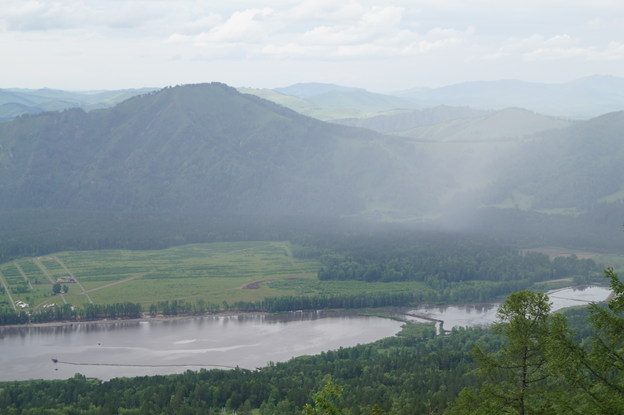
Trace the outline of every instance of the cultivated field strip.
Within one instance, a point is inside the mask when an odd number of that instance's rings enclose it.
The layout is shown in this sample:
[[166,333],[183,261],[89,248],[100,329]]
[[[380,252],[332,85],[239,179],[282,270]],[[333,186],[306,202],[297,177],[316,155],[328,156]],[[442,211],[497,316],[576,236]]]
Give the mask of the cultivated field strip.
[[38,266],[34,260],[20,260],[20,266],[29,279],[34,281],[36,285],[41,284],[49,284],[49,282]]
[[67,272],[71,278],[73,278],[86,296],[90,303],[93,304],[93,302],[86,291],[85,290],[80,283],[76,278],[63,263],[59,260],[57,256],[54,256],[54,258]]
[[258,290],[240,290],[241,286],[256,281],[274,278],[313,278],[321,265],[315,260],[291,258],[287,242],[230,242],[185,245],[161,250],[141,251],[116,250],[80,251],[61,252],[54,254],[59,261],[54,265],[71,270],[70,274],[78,277],[82,291],[77,288],[75,293],[65,294],[70,303],[84,297],[85,290],[94,304],[102,304],[122,302],[139,302],[147,304],[157,301],[180,299],[192,301],[196,299],[217,303],[243,300],[248,301],[260,300],[268,295],[276,295],[265,288]]
[[[54,283],[54,281],[43,266],[37,259],[33,259],[33,260],[50,281],[53,285]],[[61,291],[60,295],[63,300],[64,303],[67,304],[67,302],[62,292]]]
[[22,269],[15,260],[13,263],[18,270],[20,272],[24,279],[28,284],[31,290],[33,289],[32,285],[30,281],[26,276]]
[[2,275],[2,273],[0,273],[0,280],[10,300],[11,304],[15,311],[17,311],[15,304],[11,296],[11,294],[6,284]]

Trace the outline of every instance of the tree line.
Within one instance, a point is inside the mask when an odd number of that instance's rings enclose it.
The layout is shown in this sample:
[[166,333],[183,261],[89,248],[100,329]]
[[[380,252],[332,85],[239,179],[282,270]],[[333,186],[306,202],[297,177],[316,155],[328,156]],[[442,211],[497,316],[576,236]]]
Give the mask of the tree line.
[[599,267],[592,259],[580,259],[574,255],[566,257],[556,257],[552,262],[546,254],[533,252],[521,255],[517,248],[494,238],[465,234],[430,232],[407,232],[396,231],[367,235],[307,235],[296,240],[299,247],[293,250],[293,256],[300,258],[316,258],[325,266],[318,273],[319,280],[353,280],[370,282],[415,281],[425,282],[433,288],[440,284],[471,281],[523,281],[536,282],[580,275],[586,279],[599,278]]

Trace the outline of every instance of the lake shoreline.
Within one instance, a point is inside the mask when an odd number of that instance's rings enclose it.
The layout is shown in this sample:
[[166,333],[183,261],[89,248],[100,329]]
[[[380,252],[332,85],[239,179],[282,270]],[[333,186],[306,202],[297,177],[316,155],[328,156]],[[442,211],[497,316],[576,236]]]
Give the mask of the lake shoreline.
[[97,324],[131,323],[140,322],[160,322],[186,320],[195,318],[216,317],[248,316],[263,315],[268,315],[271,313],[263,312],[222,312],[224,313],[197,315],[182,315],[166,317],[149,317],[131,318],[109,319],[108,318],[92,320],[60,321],[47,322],[0,326],[0,331],[4,328],[31,328],[54,327],[72,326],[76,325]]
[[[52,322],[32,323],[17,325],[8,325],[0,326],[0,331],[5,328],[29,328],[60,327],[77,325],[96,324],[130,323],[143,322],[161,322],[185,320],[197,318],[216,317],[250,316],[269,315],[275,315],[275,313],[264,312],[260,311],[250,312],[241,312],[224,311],[214,314],[192,315],[164,316],[161,315],[152,317],[143,312],[143,317],[137,318],[105,319]],[[404,308],[429,308],[449,306],[476,306],[499,305],[503,303],[505,299],[498,299],[487,302],[470,302],[438,304],[430,303],[422,303],[415,306],[389,307],[374,308],[350,309],[312,310],[298,310],[287,312],[313,312],[317,311],[330,312],[352,312],[356,313],[371,312],[386,310],[394,310]],[[557,291],[565,289],[592,285],[606,287],[606,285],[598,284],[584,284],[564,287],[554,290]],[[612,294],[604,301],[608,302]]]

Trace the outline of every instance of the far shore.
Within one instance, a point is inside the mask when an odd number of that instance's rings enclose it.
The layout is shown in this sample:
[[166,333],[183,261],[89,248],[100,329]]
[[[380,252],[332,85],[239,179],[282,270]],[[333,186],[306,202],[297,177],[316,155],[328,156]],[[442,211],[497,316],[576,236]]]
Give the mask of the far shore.
[[[8,325],[0,326],[0,331],[5,328],[25,328],[48,327],[58,327],[91,324],[103,324],[126,323],[145,322],[156,321],[160,322],[182,320],[210,317],[252,316],[255,315],[269,315],[273,313],[259,311],[251,312],[235,311],[224,311],[214,314],[190,315],[165,316],[161,314],[152,317],[145,313],[139,318],[100,319],[92,320],[62,321],[56,321],[40,323],[32,323],[17,325]],[[391,307],[370,308],[356,309],[330,309],[321,311],[330,312],[347,311],[356,313],[387,310],[400,308],[439,307],[439,306],[478,305],[499,304],[504,302],[504,298],[500,298],[486,302],[466,302],[442,304],[422,303],[415,306]],[[603,302],[609,302],[615,293],[611,292]],[[580,286],[572,285],[559,288],[557,290],[576,287]],[[606,287],[602,284],[591,283],[586,285],[592,285]]]
[[222,317],[248,315],[266,315],[271,314],[266,312],[228,312],[230,311],[214,314],[192,315],[162,316],[162,315],[151,317],[144,316],[139,318],[130,318],[108,319],[110,318],[91,320],[63,321],[57,321],[38,323],[33,323],[14,325],[8,325],[0,326],[0,331],[4,328],[24,328],[47,327],[56,327],[80,325],[93,324],[135,323],[136,322],[163,321],[170,321],[209,317]]

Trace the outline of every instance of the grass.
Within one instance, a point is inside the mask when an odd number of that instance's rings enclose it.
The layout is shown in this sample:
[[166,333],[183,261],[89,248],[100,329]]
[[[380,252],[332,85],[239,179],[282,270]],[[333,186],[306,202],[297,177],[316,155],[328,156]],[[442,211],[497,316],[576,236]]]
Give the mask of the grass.
[[334,280],[320,281],[315,278],[313,279],[283,280],[266,282],[259,285],[261,288],[265,287],[272,292],[282,295],[327,294],[325,295],[340,294],[355,294],[364,292],[373,293],[379,292],[398,293],[408,291],[422,292],[432,290],[425,283],[412,281],[400,282],[373,282],[355,281],[351,280],[347,281],[338,281]]
[[[135,276],[140,278],[88,293],[95,304],[106,304],[120,302],[140,302],[148,305],[155,301],[182,300],[194,301],[200,299],[214,303],[259,300],[267,296],[284,294],[284,290],[268,288],[264,285],[255,290],[241,289],[243,285],[256,281],[269,279],[294,278],[298,281],[316,278],[316,273],[322,265],[314,260],[301,260],[292,258],[289,244],[285,242],[239,242],[184,245],[162,250],[143,251],[111,250],[62,252],[38,258],[53,279],[69,275],[53,257],[57,257],[81,283],[87,291]],[[50,299],[51,285],[31,257],[18,262],[33,284],[34,290],[14,296],[34,306]],[[0,265],[0,271],[11,277],[9,285],[14,286],[26,283],[12,262]],[[71,305],[85,305],[88,301],[76,284],[68,284],[69,291],[65,298]],[[49,302],[62,303],[61,297],[55,297]]]
[[408,321],[402,326],[402,330],[396,336],[403,337],[420,337],[426,332],[436,331],[435,322],[425,323]]
[[[319,281],[316,276],[321,264],[315,260],[293,259],[288,242],[239,242],[229,243],[192,244],[160,250],[144,251],[110,250],[61,252],[43,257],[38,259],[53,278],[65,277],[67,273],[53,257],[57,257],[81,283],[86,291],[104,287],[88,294],[95,304],[107,304],[121,302],[139,302],[147,306],[156,301],[175,300],[195,301],[201,300],[214,303],[261,300],[266,297],[283,295],[348,294],[383,292],[426,291],[431,289],[421,282],[370,283],[358,281]],[[31,258],[19,260],[19,264],[33,284],[34,290],[15,295],[16,299],[22,300],[34,307],[44,302],[62,304],[61,296],[51,296],[51,285]],[[86,305],[88,301],[76,284],[67,284],[70,290],[64,297],[72,305]],[[13,263],[0,264],[0,271],[11,276],[10,284],[23,286],[25,282]],[[257,289],[243,289],[243,285],[262,280]],[[135,276],[139,278],[108,287],[104,286]]]
[[44,274],[41,271],[37,265],[31,260],[23,259],[16,262],[22,269],[27,277],[30,281],[33,286],[41,284],[51,284]]
[[[32,260],[20,260],[19,263],[27,276],[30,276],[33,290],[28,289],[26,293],[17,293],[15,289],[24,288],[29,288],[26,282],[15,265],[11,262],[0,265],[0,270],[10,290],[14,301],[22,301],[29,304],[33,307],[45,301],[50,299],[52,291],[51,285]],[[62,300],[59,296],[57,304],[63,304]],[[8,304],[8,297],[5,293],[6,300]],[[29,272],[24,269],[25,265]],[[38,283],[40,284],[35,284],[35,278]]]

